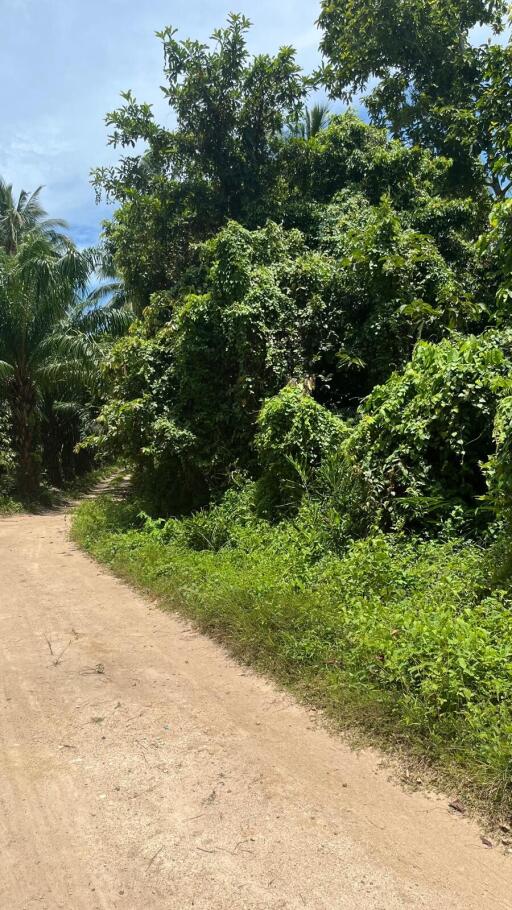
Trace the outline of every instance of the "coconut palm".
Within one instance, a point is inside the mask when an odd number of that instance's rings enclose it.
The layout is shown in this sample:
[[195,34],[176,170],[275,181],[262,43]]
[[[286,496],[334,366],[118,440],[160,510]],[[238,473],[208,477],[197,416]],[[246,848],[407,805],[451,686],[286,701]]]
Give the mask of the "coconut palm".
[[328,105],[318,103],[309,108],[305,108],[304,118],[291,126],[290,131],[290,135],[294,138],[310,139],[318,134],[319,132],[327,127],[331,114]]
[[8,255],[14,255],[23,237],[36,230],[50,242],[59,243],[63,240],[62,232],[67,226],[65,221],[58,219],[50,219],[42,206],[39,197],[43,187],[38,187],[32,194],[22,189],[16,201],[13,191],[13,186],[6,183],[0,176],[0,246]]

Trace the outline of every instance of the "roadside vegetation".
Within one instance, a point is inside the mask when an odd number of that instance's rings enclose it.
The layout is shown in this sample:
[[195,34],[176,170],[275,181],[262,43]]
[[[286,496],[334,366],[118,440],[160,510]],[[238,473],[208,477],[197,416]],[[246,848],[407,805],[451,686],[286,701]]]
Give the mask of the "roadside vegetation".
[[503,554],[460,539],[432,540],[401,534],[375,533],[335,551],[328,548],[315,520],[318,504],[308,501],[300,518],[275,525],[253,519],[251,489],[227,496],[217,507],[188,519],[159,521],[141,516],[140,505],[103,498],[83,504],[74,518],[74,539],[126,579],[159,598],[168,609],[178,609],[224,643],[239,657],[278,677],[300,696],[323,708],[339,725],[353,725],[376,737],[377,741],[435,763],[446,781],[461,795],[476,794],[506,818],[510,808],[510,769],[512,757],[512,619],[509,590],[496,582],[495,563]]
[[[356,722],[454,772],[504,812],[512,812],[512,462],[512,331],[510,325],[512,250],[511,46],[507,41],[507,11],[503,3],[400,0],[368,9],[368,0],[328,0],[318,8],[323,66],[313,75],[301,72],[291,47],[251,57],[246,17],[232,14],[207,45],[163,29],[164,90],[175,126],[158,124],[151,107],[126,91],[119,109],[107,115],[110,144],[121,152],[118,164],[93,170],[94,189],[117,206],[104,228],[100,252],[79,253],[40,210],[23,217],[24,231],[12,230],[17,206],[5,185],[0,206],[0,432],[3,436],[0,489],[32,495],[44,478],[59,480],[83,458],[91,464],[119,458],[133,473],[129,498],[88,501],[75,514],[74,535],[95,557],[191,616],[241,656],[276,674],[343,722]],[[91,276],[101,272],[103,290],[91,292]],[[491,37],[477,46],[478,26]],[[360,106],[340,113],[340,100]]]
[[52,500],[52,489],[65,486],[95,466],[95,453],[80,448],[80,443],[93,424],[96,412],[103,401],[99,365],[109,344],[126,330],[131,319],[126,305],[119,307],[111,293],[109,297],[96,275],[103,264],[100,251],[91,250],[79,251],[66,234],[64,221],[48,219],[40,201],[41,187],[31,194],[22,191],[16,199],[11,186],[0,180],[0,511],[9,511]]

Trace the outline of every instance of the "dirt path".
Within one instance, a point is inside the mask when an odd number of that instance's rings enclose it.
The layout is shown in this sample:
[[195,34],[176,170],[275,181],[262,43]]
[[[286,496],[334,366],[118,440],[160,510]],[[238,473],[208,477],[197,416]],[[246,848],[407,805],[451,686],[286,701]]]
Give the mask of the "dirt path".
[[311,715],[275,688],[233,663],[218,646],[193,631],[183,622],[157,610],[77,551],[68,539],[69,516],[62,514],[0,519],[0,907],[4,910],[188,910],[307,908],[321,910],[394,910],[400,908],[476,910],[512,907],[512,858],[484,847],[475,825],[448,812],[446,800],[402,792],[379,767],[377,755],[351,752],[342,741],[317,728]]

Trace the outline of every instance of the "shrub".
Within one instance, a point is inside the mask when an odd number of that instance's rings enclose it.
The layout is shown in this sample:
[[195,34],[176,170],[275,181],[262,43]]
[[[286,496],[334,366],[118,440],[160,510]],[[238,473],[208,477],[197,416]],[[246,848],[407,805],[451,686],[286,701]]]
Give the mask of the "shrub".
[[15,467],[15,458],[11,438],[11,430],[9,414],[6,406],[0,400],[0,496],[6,496],[14,489]]
[[276,395],[265,402],[258,417],[258,430],[254,440],[263,473],[258,483],[260,507],[271,515],[280,510],[289,511],[297,506],[301,496],[300,478],[303,473],[320,464],[327,454],[339,446],[347,432],[344,422],[317,402],[299,384],[289,384]]
[[224,547],[234,545],[240,536],[240,529],[256,523],[254,503],[254,483],[245,482],[243,478],[235,478],[233,486],[227,490],[216,504],[181,519],[155,520],[147,517],[144,527],[147,532],[151,532],[160,542],[172,543],[194,550],[208,550],[217,551]]
[[360,465],[374,501],[379,503],[380,516],[385,525],[397,527],[410,523],[436,520],[451,514],[459,515],[461,520],[486,520],[479,501],[486,489],[482,463],[487,462],[494,449],[493,426],[503,389],[502,384],[512,369],[510,354],[511,333],[490,331],[478,337],[455,336],[436,345],[425,342],[418,344],[411,361],[402,372],[393,374],[385,384],[376,387],[360,408],[360,419],[346,445],[346,451],[354,465]]

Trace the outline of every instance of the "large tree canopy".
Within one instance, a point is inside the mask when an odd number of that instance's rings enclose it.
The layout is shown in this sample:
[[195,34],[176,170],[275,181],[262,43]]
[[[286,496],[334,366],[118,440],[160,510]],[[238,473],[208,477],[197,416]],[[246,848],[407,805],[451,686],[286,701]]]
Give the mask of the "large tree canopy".
[[[495,34],[504,31],[506,4],[500,0],[437,0],[427,3],[422,0],[367,1],[323,0],[319,20],[323,33],[321,47],[325,60],[320,75],[333,97],[351,98],[370,89],[365,101],[374,120],[388,126],[395,136],[427,147],[453,158],[453,181],[469,189],[482,170],[497,196],[505,191],[494,166],[503,152],[503,143],[499,141],[496,118],[503,124],[511,122],[510,92],[501,91],[501,109],[496,108],[492,117],[488,83],[499,73],[502,83],[510,85],[510,53],[497,45],[475,45],[470,38],[474,26],[485,26]],[[494,88],[491,93],[494,103],[497,99]]]
[[107,228],[107,237],[116,253],[123,276],[141,306],[148,302],[149,294],[172,283],[180,273],[192,242],[207,237],[230,217],[255,227],[271,216],[280,216],[281,205],[279,151],[284,124],[299,117],[307,90],[307,81],[300,73],[292,47],[283,47],[274,55],[249,56],[246,35],[251,23],[243,16],[231,14],[226,27],[213,32],[211,46],[190,40],[177,40],[175,29],[167,28],[158,34],[163,44],[165,84],[162,88],[177,121],[172,131],[157,124],[150,105],[137,102],[130,91],[124,93],[124,106],[107,116],[112,146],[130,150],[142,142],[141,152],[124,156],[118,166],[93,170],[93,182],[98,192],[124,205]]

